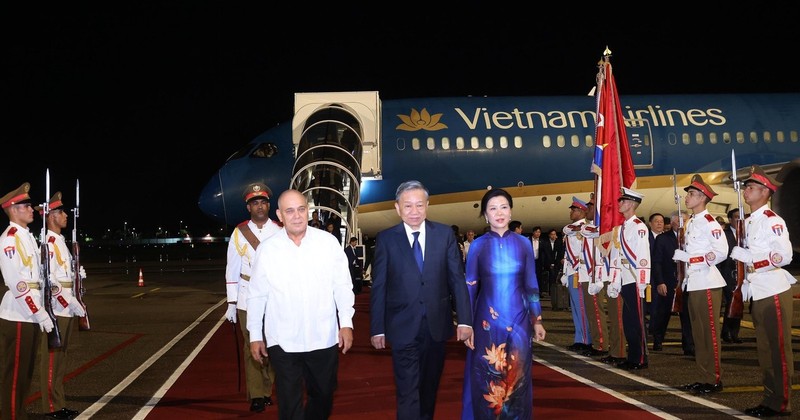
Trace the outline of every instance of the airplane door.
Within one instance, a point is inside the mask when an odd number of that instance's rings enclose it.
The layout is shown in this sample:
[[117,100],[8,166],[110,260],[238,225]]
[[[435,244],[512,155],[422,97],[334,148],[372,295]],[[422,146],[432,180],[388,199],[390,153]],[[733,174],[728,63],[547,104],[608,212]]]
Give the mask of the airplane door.
[[626,131],[633,164],[635,169],[652,169],[654,164],[654,144],[649,121],[642,119],[626,119]]

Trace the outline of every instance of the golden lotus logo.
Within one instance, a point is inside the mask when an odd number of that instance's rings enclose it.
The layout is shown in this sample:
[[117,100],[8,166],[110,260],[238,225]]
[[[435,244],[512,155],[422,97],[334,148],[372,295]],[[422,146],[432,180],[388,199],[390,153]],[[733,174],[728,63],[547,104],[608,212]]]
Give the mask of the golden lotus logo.
[[436,131],[448,128],[446,125],[440,122],[442,113],[430,115],[424,107],[420,113],[412,107],[410,115],[405,115],[399,114],[397,115],[403,123],[397,126],[395,129],[407,131],[417,131],[421,130],[432,131]]

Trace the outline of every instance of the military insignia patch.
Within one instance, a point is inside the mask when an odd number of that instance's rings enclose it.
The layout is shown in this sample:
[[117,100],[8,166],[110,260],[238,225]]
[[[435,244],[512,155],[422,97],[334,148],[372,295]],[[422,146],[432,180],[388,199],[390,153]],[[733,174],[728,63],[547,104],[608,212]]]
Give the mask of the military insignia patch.
[[645,259],[643,259],[639,261],[639,266],[642,267],[646,267],[648,265],[648,261]]
[[21,294],[26,292],[28,290],[28,286],[26,282],[22,281],[19,281],[16,286],[16,290]]
[[14,257],[15,253],[15,246],[9,246],[4,248],[4,254],[10,259]]
[[715,261],[716,257],[716,254],[712,252],[710,252],[706,254],[705,257],[708,262],[712,262]]
[[638,230],[638,234],[641,239],[647,235],[647,230],[645,229],[640,229],[642,230]]
[[777,266],[781,263],[783,259],[781,255],[777,253],[773,253],[775,254],[770,255],[770,259],[772,263],[772,264]]
[[772,230],[776,235],[781,236],[784,231],[784,226],[781,224],[777,224],[772,226]]
[[722,230],[718,229],[713,229],[711,232],[712,236],[716,239],[718,239],[720,238],[722,234]]

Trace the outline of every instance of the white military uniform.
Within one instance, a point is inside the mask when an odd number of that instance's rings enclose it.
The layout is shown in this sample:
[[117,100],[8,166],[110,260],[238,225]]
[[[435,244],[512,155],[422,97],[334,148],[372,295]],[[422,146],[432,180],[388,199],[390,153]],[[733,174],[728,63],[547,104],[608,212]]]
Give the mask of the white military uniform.
[[578,281],[582,283],[591,281],[591,271],[593,264],[592,253],[585,248],[585,239],[581,231],[576,231],[572,230],[571,226],[580,226],[582,230],[586,224],[586,219],[582,219],[567,225],[563,229],[564,236],[566,264],[564,266],[564,275],[569,276],[578,273]]
[[635,215],[623,222],[621,226],[615,228],[615,240],[610,253],[612,269],[618,272],[618,276],[612,274],[611,282],[615,289],[620,286],[636,283],[640,298],[644,298],[645,287],[650,284],[651,271],[648,227]]
[[686,274],[686,280],[683,284],[684,290],[689,291],[719,288],[726,286],[726,282],[716,266],[727,258],[728,252],[728,244],[722,228],[716,219],[705,210],[697,214],[693,214],[686,227],[685,235],[686,245],[686,253],[690,255]]
[[745,242],[753,261],[745,267],[748,273],[746,277],[753,300],[759,300],[779,294],[789,289],[797,280],[787,271],[781,268],[791,263],[793,256],[792,246],[784,220],[765,205],[754,212],[746,219],[745,228]]
[[0,268],[7,289],[0,304],[0,318],[12,321],[38,323],[33,314],[43,310],[41,290],[42,284],[40,276],[40,250],[35,238],[28,229],[13,222],[12,221],[2,234],[2,247],[5,255],[0,260]]
[[[237,302],[237,309],[246,311],[250,276],[252,272],[252,262],[255,255],[255,251],[237,226],[232,233],[227,250],[226,281],[227,302]],[[260,229],[250,220],[247,221],[247,225],[261,243],[281,229],[279,225],[270,219]]]
[[52,295],[53,300],[52,307],[55,314],[62,317],[71,317],[76,316],[75,312],[69,307],[70,303],[77,305],[77,299],[74,290],[74,283],[75,275],[73,267],[73,258],[66,243],[63,235],[48,230],[47,235],[47,239],[49,251]]

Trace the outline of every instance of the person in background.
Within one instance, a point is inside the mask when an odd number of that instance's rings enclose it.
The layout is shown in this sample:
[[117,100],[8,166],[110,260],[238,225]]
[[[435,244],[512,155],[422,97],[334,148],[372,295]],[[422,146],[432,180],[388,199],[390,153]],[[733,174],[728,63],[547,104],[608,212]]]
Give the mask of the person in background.
[[[534,257],[536,262],[536,269],[537,279],[541,281],[542,277],[542,267],[540,258],[541,252],[541,248],[544,242],[541,237],[542,233],[542,228],[539,226],[535,226],[531,232],[531,239],[532,249],[534,253]],[[546,283],[542,283],[540,292],[543,294],[550,294]]]
[[697,370],[700,381],[684,385],[683,390],[705,394],[723,391],[721,363],[720,323],[719,319],[722,297],[722,290],[726,284],[716,265],[728,256],[728,246],[720,225],[705,207],[717,194],[704,181],[699,174],[694,174],[689,185],[683,189],[688,192],[685,198],[685,207],[693,213],[685,228],[685,251],[677,248],[672,259],[686,263],[685,295],[688,295],[688,311],[692,328]]
[[[681,216],[688,223],[688,213],[682,210],[681,212],[675,211],[670,216],[672,229],[657,236],[651,251],[652,263],[651,282],[653,290],[653,295],[651,319],[651,332],[653,336],[653,351],[663,351],[663,344],[671,316],[677,282],[677,264],[672,260],[675,250],[679,248],[678,239],[678,233]],[[694,352],[694,347],[691,335],[691,326],[686,308],[688,307],[684,294],[681,317],[682,348],[685,354]]]
[[736,235],[736,227],[740,220],[739,209],[735,208],[727,212],[729,223],[723,226],[725,235],[729,250],[727,259],[720,264],[720,271],[727,285],[723,288],[723,299],[725,303],[723,311],[722,340],[727,343],[741,344],[743,342],[739,337],[741,318],[734,318],[728,317],[729,308],[733,297],[733,293],[737,286],[737,278],[736,274],[737,262],[729,256],[738,243],[738,239]]
[[[521,221],[515,220],[516,221],[511,221],[509,225],[509,230],[510,230],[515,233],[522,235],[523,233],[523,226]],[[491,231],[491,226],[489,226],[489,227]]]
[[351,237],[347,247],[345,247],[345,253],[348,259],[348,265],[350,269],[353,286],[353,291],[356,296],[362,292],[363,275],[363,269],[360,260],[356,251],[356,247],[358,243],[357,237]]
[[551,309],[555,311],[568,310],[569,306],[569,302],[568,291],[561,285],[559,274],[562,270],[564,255],[564,245],[555,228],[548,231],[547,238],[541,248],[542,276],[541,283],[546,285],[541,287],[549,287],[549,292],[551,305]]
[[370,297],[370,340],[374,348],[380,350],[390,345],[396,390],[398,419],[433,419],[438,388],[444,366],[447,340],[453,335],[453,326],[457,323],[457,339],[464,342],[472,337],[472,315],[469,296],[464,275],[464,266],[451,226],[427,220],[429,192],[420,181],[412,180],[401,183],[396,190],[395,208],[402,222],[378,233],[372,271],[372,283]]
[[[46,417],[60,419],[71,419],[80,412],[66,408],[66,400],[64,380],[67,369],[67,359],[72,348],[73,333],[77,326],[79,317],[85,316],[85,310],[75,295],[74,284],[75,275],[73,265],[73,257],[62,233],[67,226],[68,216],[65,210],[61,192],[56,192],[49,201],[49,210],[46,217],[47,234],[46,238],[48,249],[52,296],[51,306],[56,316],[62,347],[49,349],[46,333],[41,339],[39,347],[41,402],[42,409]],[[87,277],[81,265],[78,275],[82,278]],[[37,210],[42,212],[42,208],[37,206]]]
[[563,274],[560,280],[561,284],[567,288],[569,294],[573,325],[575,330],[574,343],[566,347],[568,350],[580,353],[591,351],[592,347],[589,325],[584,302],[582,290],[580,283],[581,279],[587,282],[594,265],[583,256],[584,238],[580,233],[583,226],[586,222],[587,203],[573,196],[572,203],[569,207],[571,223],[563,227],[565,252],[565,259],[563,265]]
[[0,370],[2,389],[0,389],[0,419],[23,420],[29,418],[24,405],[32,379],[37,349],[43,332],[50,333],[54,327],[52,320],[42,305],[42,292],[43,282],[40,276],[40,250],[35,237],[30,231],[28,225],[33,222],[34,212],[29,194],[30,184],[26,182],[0,199],[0,205],[9,219],[9,224],[2,234],[2,246],[5,251],[0,258],[0,269],[6,288],[0,307]]
[[481,201],[481,214],[487,221],[492,231],[476,240],[467,261],[466,282],[473,308],[473,336],[466,340],[467,350],[464,373],[462,404],[462,420],[502,418],[533,419],[532,341],[544,340],[546,332],[542,324],[542,313],[534,255],[528,239],[512,233],[509,226],[514,200],[504,189],[491,189],[486,192]]
[[619,277],[609,283],[607,292],[610,297],[622,299],[616,303],[622,307],[622,325],[628,349],[626,360],[615,365],[619,368],[627,370],[638,370],[648,368],[648,359],[643,307],[646,289],[650,282],[650,252],[647,226],[634,214],[643,199],[643,194],[627,188],[623,188],[618,201],[619,212],[623,214],[625,220],[621,226],[615,229],[617,236],[613,243],[610,260]]
[[451,227],[453,231],[457,241],[458,242],[459,250],[462,256],[462,259],[465,263],[466,259],[466,252],[461,234],[460,235],[460,230],[459,226],[454,224],[455,225],[451,225]]
[[476,238],[475,231],[471,229],[469,229],[465,234],[465,238],[463,242],[464,254],[464,262],[466,262],[466,257],[468,253],[470,247],[472,243]]
[[312,219],[308,221],[309,226],[320,229],[323,229],[322,221],[319,218],[319,211],[315,209],[312,213]]
[[[649,237],[649,244],[651,251],[654,247],[654,242],[657,236],[665,231],[665,217],[660,213],[653,213],[648,217]],[[652,326],[650,321],[652,317],[652,299],[653,291],[648,287],[646,294],[644,304],[645,318],[645,322],[648,333],[652,335]]]
[[272,395],[275,372],[271,364],[251,357],[247,312],[250,283],[256,249],[260,243],[280,231],[281,227],[269,218],[270,199],[272,194],[271,190],[263,183],[254,183],[247,186],[243,193],[243,198],[251,219],[239,224],[232,232],[228,246],[225,278],[228,307],[225,318],[232,323],[239,321],[244,340],[243,353],[247,397],[250,401],[250,412],[261,412],[268,406],[272,405]]
[[289,189],[281,194],[278,201],[278,217],[284,228],[263,242],[256,251],[253,267],[247,317],[250,334],[250,348],[253,359],[265,363],[268,359],[275,369],[279,419],[327,419],[331,415],[335,390],[337,386],[338,359],[337,346],[345,355],[352,345],[353,339],[354,294],[346,255],[338,241],[327,233],[307,228],[308,205],[305,196],[297,190]]
[[752,296],[751,314],[755,331],[759,365],[762,372],[763,392],[762,402],[758,406],[746,409],[745,414],[758,417],[790,416],[792,408],[792,379],[794,375],[794,360],[792,344],[792,318],[793,308],[792,285],[797,281],[785,268],[792,262],[793,249],[784,219],[769,208],[769,200],[782,184],[766,174],[757,164],[750,167],[750,175],[744,182],[743,198],[752,211],[745,224],[745,238],[746,248],[736,246],[731,253],[732,258],[745,264],[747,275],[742,290],[745,303]]

